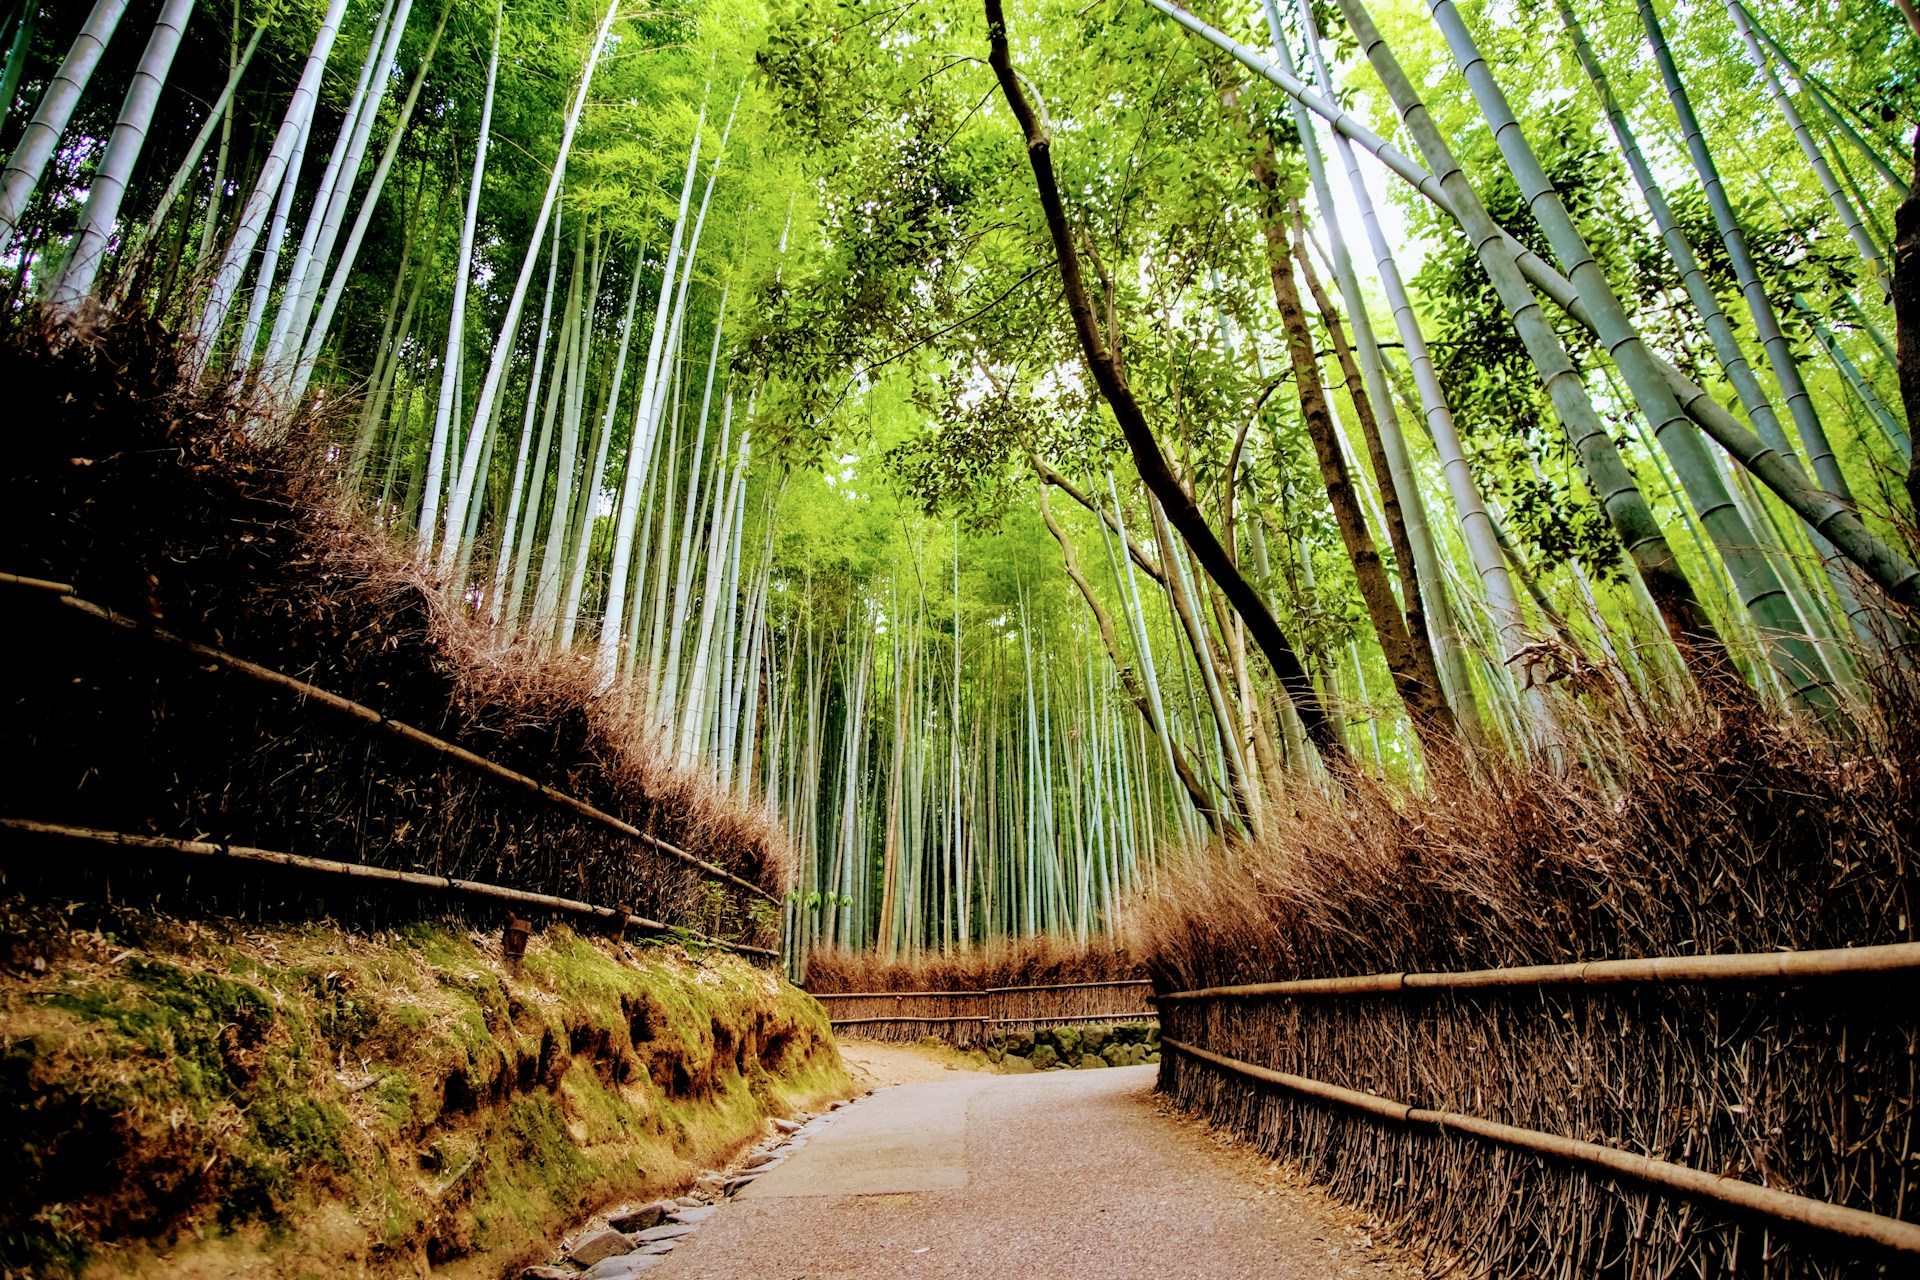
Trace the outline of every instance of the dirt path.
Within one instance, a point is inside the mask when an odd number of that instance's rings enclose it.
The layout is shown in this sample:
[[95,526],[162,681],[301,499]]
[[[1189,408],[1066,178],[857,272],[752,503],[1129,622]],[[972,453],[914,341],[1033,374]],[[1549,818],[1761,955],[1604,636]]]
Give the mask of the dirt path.
[[854,1280],[885,1277],[980,1279],[1061,1274],[1080,1280],[1348,1280],[1409,1280],[1418,1273],[1375,1247],[1352,1212],[1289,1180],[1250,1153],[1157,1106],[1152,1067],[1021,1075],[986,1074],[889,1046],[855,1046],[847,1055],[869,1078],[910,1077],[842,1110],[771,1171],[722,1206],[648,1275],[650,1280]]

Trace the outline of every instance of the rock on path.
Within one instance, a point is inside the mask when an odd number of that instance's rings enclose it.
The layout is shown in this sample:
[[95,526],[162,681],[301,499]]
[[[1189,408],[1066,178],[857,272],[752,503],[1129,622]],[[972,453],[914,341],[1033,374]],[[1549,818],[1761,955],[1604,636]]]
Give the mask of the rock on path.
[[1039,1274],[1070,1275],[1077,1280],[1348,1280],[1410,1280],[1416,1273],[1374,1249],[1353,1215],[1317,1194],[1264,1176],[1267,1164],[1156,1108],[1151,1066],[1092,1072],[1007,1076],[964,1074],[884,1089],[834,1117],[808,1144],[738,1193],[649,1274],[649,1280],[860,1280],[867,1277],[984,1280]]

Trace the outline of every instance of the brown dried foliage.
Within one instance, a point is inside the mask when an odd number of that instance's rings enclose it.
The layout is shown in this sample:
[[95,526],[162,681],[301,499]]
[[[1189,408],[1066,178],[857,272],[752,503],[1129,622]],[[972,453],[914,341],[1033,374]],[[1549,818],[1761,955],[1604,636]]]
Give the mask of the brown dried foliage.
[[[10,319],[0,334],[0,375],[18,431],[0,485],[0,570],[72,583],[80,596],[310,681],[564,789],[777,893],[784,880],[785,841],[770,819],[654,755],[633,714],[631,689],[597,690],[585,660],[502,640],[435,589],[391,541],[344,507],[329,467],[340,409],[286,422],[260,412],[241,385],[186,382],[172,332],[132,309],[60,327],[40,318]],[[5,636],[9,707],[0,742],[19,765],[0,776],[0,812],[81,825],[204,838],[495,882],[633,908],[643,915],[765,944],[778,923],[766,906],[616,834],[467,771],[315,714],[226,673],[199,671],[173,654],[12,590]],[[264,905],[279,889],[258,888],[250,900]]]
[[[1920,798],[1912,762],[1919,743],[1911,691],[1894,688],[1863,737],[1837,744],[1755,712],[1679,715],[1658,726],[1611,726],[1613,784],[1511,765],[1420,799],[1362,784],[1335,804],[1301,798],[1264,843],[1227,859],[1195,852],[1160,877],[1160,894],[1141,902],[1131,920],[1160,990],[1367,972],[1465,969],[1656,955],[1833,947],[1912,940]],[[1883,982],[1829,982],[1805,988],[1680,986],[1177,1002],[1162,1008],[1164,1034],[1251,1062],[1426,1107],[1445,1108],[1626,1149],[1886,1215],[1920,1218],[1913,1190],[1916,1026],[1910,992]],[[1167,1054],[1161,1084],[1178,1100],[1300,1164],[1343,1196],[1435,1243],[1434,1264],[1498,1276],[1863,1275],[1883,1273],[1884,1260],[1853,1256],[1846,1247],[1460,1137],[1402,1130]]]
[[870,951],[820,950],[809,954],[804,985],[812,994],[863,991],[899,992],[943,990],[969,991],[995,987],[1081,983],[1146,977],[1144,967],[1124,948],[1099,940],[1083,946],[1066,939],[1046,936],[999,940],[963,951],[886,956]]

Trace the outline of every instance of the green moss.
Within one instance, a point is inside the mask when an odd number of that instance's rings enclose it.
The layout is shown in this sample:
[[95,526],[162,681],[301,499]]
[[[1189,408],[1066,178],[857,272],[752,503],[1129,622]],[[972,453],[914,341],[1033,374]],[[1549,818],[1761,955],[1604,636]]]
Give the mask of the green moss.
[[280,1273],[379,1274],[378,1257],[410,1273],[422,1245],[435,1263],[478,1254],[504,1260],[615,1197],[662,1193],[758,1132],[764,1116],[846,1087],[824,1016],[812,1000],[732,957],[688,957],[671,949],[632,951],[553,929],[534,943],[520,976],[507,975],[463,933],[417,924],[387,948],[327,929],[271,932],[217,945],[160,944],[134,957],[91,955],[60,966],[33,990],[0,979],[0,1187],[0,1265],[60,1276],[78,1270],[94,1241],[119,1235],[122,1261],[174,1248],[301,1250],[303,1223],[354,1221],[365,1234],[361,1252],[325,1249]]

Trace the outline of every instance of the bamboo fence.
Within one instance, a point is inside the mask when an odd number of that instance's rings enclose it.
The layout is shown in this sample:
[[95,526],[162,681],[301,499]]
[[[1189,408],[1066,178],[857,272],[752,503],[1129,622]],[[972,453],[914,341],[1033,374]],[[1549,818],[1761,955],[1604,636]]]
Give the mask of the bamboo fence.
[[869,991],[813,993],[827,1008],[834,1028],[854,1031],[865,1038],[906,1042],[934,1036],[961,1048],[980,1047],[1008,1029],[1088,1023],[1123,1023],[1155,1020],[1149,978],[1090,982],[1027,985],[939,991]]
[[225,843],[159,837],[0,817],[0,830],[120,848],[235,861],[445,893],[506,904],[531,911],[582,917],[621,932],[630,927],[651,934],[682,934],[702,944],[768,958],[778,958],[777,950],[728,941],[638,915],[623,907],[611,907],[543,893],[455,878],[306,856]]
[[1398,972],[1205,988],[1161,994],[1164,1090],[1273,1152],[1287,1152],[1344,1197],[1457,1244],[1476,1274],[1533,1274],[1550,1262],[1572,1274],[1665,1275],[1682,1266],[1768,1276],[1888,1275],[1889,1257],[1920,1258],[1920,1228],[1909,1191],[1917,1026],[1912,980],[1920,971],[1920,942],[1837,949],[1655,958],[1451,972]]
[[[49,596],[76,616],[107,625],[116,634],[139,635],[188,660],[198,669],[225,671],[298,700],[345,721],[421,750],[459,772],[502,784],[573,820],[635,842],[665,861],[775,905],[779,899],[765,889],[566,792],[365,705],[286,674],[168,632],[143,619],[130,617],[81,599],[68,584],[0,573],[0,584]],[[176,853],[225,852],[228,856],[315,871],[445,888],[465,897],[525,897],[524,905],[615,921],[621,914],[642,931],[663,931],[673,927],[634,913],[631,908],[599,907],[576,898],[510,888],[473,879],[382,868],[365,863],[274,852],[242,845],[131,836],[74,825],[9,819],[0,823],[11,829],[119,845],[169,849]],[[757,955],[778,955],[768,948],[733,943],[686,928],[693,938]]]

